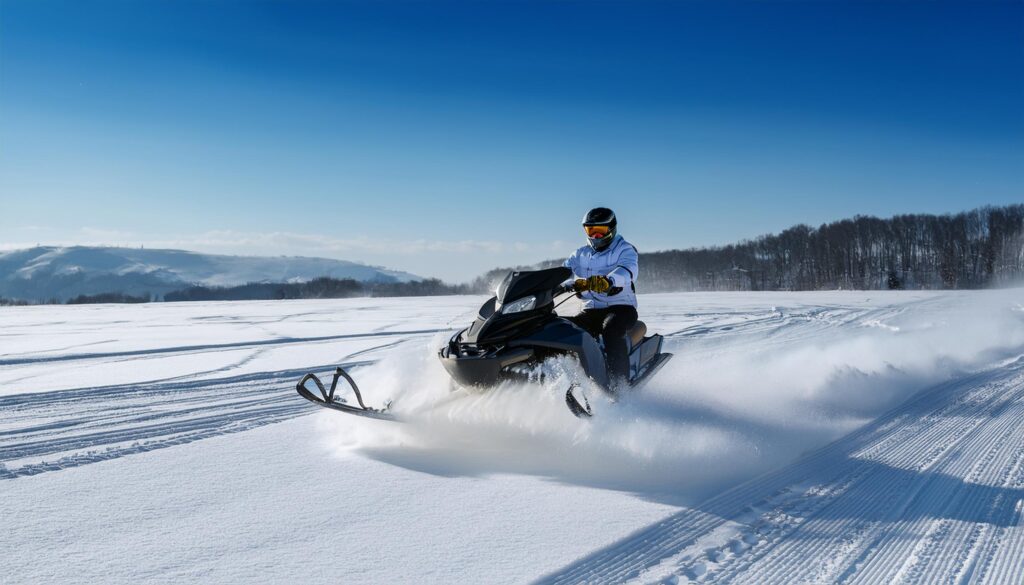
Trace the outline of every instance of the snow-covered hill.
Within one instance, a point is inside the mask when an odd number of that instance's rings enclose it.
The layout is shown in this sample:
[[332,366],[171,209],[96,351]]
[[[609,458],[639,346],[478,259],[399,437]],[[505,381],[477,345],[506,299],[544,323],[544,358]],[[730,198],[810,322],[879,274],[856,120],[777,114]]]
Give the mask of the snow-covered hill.
[[23,250],[0,252],[0,297],[38,301],[54,298],[62,301],[78,295],[117,292],[133,295],[148,293],[159,296],[192,284],[227,286],[256,282],[287,282],[304,281],[319,277],[349,278],[366,282],[404,282],[421,278],[410,274],[341,260],[301,257],[257,257],[214,255],[178,250],[171,250],[76,246],[72,247],[39,247]]
[[[596,419],[581,422],[566,411],[558,387],[510,385],[484,394],[452,394],[434,352],[451,328],[470,320],[481,298],[465,297],[0,308],[0,580],[6,583],[180,582],[229,583],[249,582],[726,583],[1024,583],[1024,290],[938,293],[906,292],[747,293],[640,295],[642,316],[676,356],[646,388],[613,404],[598,401]],[[412,422],[400,425],[318,410],[294,394],[294,383],[305,370],[326,372],[336,363],[348,364],[371,404],[390,399]]]

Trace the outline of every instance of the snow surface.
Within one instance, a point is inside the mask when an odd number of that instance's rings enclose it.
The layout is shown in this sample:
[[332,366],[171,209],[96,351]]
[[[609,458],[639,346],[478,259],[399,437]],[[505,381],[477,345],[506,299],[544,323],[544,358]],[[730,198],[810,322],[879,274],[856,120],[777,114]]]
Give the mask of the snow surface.
[[[875,292],[673,294],[641,296],[641,315],[676,356],[643,391],[611,404],[595,396],[596,419],[578,422],[562,404],[563,379],[540,386],[508,385],[484,394],[453,393],[434,353],[453,328],[467,324],[482,299],[478,297],[23,307],[0,308],[0,581],[7,582],[505,582],[719,582],[758,583],[903,582],[1020,583],[1024,578],[1024,311],[1020,289],[953,293]],[[293,383],[308,369],[326,373],[337,363],[349,364],[373,404],[389,399],[411,422],[399,425],[317,410],[294,394]]]

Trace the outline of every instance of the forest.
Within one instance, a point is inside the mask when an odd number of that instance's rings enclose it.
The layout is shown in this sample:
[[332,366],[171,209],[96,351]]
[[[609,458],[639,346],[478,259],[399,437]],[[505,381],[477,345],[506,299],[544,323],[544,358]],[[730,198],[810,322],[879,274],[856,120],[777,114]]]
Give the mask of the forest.
[[1024,277],[1024,204],[997,207],[984,207],[951,215],[900,215],[887,219],[859,216],[814,227],[799,224],[778,234],[767,235],[728,246],[641,253],[641,277],[637,288],[646,291],[877,289],[971,289],[1005,285],[1018,282]]

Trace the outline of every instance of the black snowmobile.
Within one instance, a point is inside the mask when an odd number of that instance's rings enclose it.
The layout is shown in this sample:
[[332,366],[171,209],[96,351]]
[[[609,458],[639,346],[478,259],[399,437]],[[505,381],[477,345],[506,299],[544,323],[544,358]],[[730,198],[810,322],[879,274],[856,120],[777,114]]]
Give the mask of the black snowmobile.
[[[556,315],[554,299],[560,294],[572,293],[561,284],[573,276],[568,268],[558,267],[544,270],[510,272],[499,286],[495,295],[482,305],[475,321],[467,328],[457,332],[439,352],[441,363],[456,382],[465,387],[486,388],[508,379],[531,379],[537,370],[536,366],[551,356],[570,354],[576,356],[585,374],[602,390],[612,394],[601,341],[566,318]],[[318,405],[355,414],[393,419],[386,409],[367,408],[354,381],[342,368],[337,368],[329,391],[314,374],[308,374],[297,384],[299,394]],[[672,355],[661,351],[663,340],[661,335],[646,336],[646,325],[639,321],[628,333],[630,344],[628,385],[634,387],[646,380],[670,359]],[[579,417],[589,417],[593,412],[578,383],[572,383],[566,392],[565,400],[572,413]],[[339,379],[344,379],[354,391],[358,407],[335,398],[335,392]],[[315,395],[308,386],[312,380],[321,395]]]

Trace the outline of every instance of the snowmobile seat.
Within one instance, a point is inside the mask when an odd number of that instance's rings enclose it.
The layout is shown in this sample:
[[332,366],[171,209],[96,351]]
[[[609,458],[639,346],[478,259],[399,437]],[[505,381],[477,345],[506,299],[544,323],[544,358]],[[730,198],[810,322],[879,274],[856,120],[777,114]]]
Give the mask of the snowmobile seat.
[[635,347],[643,341],[647,331],[647,327],[645,323],[638,320],[628,332],[628,336],[631,342],[631,347]]

